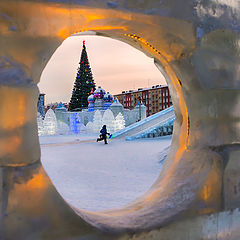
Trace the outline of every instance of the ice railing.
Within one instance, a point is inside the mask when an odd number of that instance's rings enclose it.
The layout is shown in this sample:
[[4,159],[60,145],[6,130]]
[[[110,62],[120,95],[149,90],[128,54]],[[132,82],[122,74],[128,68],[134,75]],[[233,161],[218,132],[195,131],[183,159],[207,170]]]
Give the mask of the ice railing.
[[[146,118],[127,127],[119,131],[114,133],[113,136],[114,138],[119,137],[122,135],[127,133],[144,125],[145,124],[155,120],[161,117],[162,117],[167,114],[172,113],[174,114],[174,110],[173,106],[170,107],[161,111]],[[149,127],[146,129],[149,130]],[[143,131],[142,128],[141,131]],[[158,124],[160,123],[159,121]]]

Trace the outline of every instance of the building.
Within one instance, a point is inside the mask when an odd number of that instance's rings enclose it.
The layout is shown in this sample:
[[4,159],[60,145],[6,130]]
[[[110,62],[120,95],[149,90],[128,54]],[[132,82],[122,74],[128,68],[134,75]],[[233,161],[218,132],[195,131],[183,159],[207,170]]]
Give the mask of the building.
[[120,103],[125,107],[123,108],[132,109],[137,105],[137,104],[139,100],[142,100],[143,104],[147,107],[146,113],[148,117],[149,116],[171,106],[172,104],[171,95],[170,97],[168,86],[166,85],[155,85],[157,86],[153,86],[150,88],[139,88],[138,90],[134,90],[124,91],[120,94],[114,95],[114,98],[118,98]]
[[112,103],[113,99],[112,95],[108,92],[106,93],[104,89],[103,89],[99,86],[93,93],[93,89],[91,92],[91,95],[88,96],[88,110],[89,112],[97,110],[105,110],[109,109]]
[[123,105],[119,102],[117,98],[113,101],[113,98],[111,94],[100,87],[99,87],[93,92],[88,97],[88,109],[82,109],[82,111],[78,111],[74,112],[68,111],[67,110],[63,103],[58,104],[58,106],[54,107],[55,114],[58,121],[66,123],[72,129],[79,129],[73,131],[76,133],[80,128],[81,123],[86,126],[90,122],[94,122],[95,114],[98,111],[103,119],[106,111],[113,113],[112,114],[114,119],[119,118],[119,112],[122,115],[126,126],[128,126],[136,122],[146,118],[146,107],[140,102],[136,104],[135,108],[129,109],[124,109]]

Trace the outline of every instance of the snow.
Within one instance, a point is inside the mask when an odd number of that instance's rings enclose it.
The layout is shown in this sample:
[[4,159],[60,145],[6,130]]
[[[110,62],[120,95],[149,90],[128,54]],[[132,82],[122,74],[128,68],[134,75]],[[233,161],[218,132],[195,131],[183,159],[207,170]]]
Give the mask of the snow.
[[92,140],[96,139],[96,137],[100,134],[93,133],[91,134],[83,134],[79,135],[75,134],[65,135],[55,135],[43,136],[39,137],[40,145],[53,144],[63,143],[68,144],[66,143],[71,143],[88,140]]
[[75,207],[93,211],[97,211],[101,210],[121,207],[145,193],[154,182],[160,173],[162,165],[162,158],[166,156],[166,152],[171,142],[171,136],[144,140],[132,141],[131,142],[122,140],[110,139],[108,146],[101,142],[96,142],[97,134],[86,135],[50,136],[40,137],[42,160],[43,165],[59,193],[63,196],[65,200]]

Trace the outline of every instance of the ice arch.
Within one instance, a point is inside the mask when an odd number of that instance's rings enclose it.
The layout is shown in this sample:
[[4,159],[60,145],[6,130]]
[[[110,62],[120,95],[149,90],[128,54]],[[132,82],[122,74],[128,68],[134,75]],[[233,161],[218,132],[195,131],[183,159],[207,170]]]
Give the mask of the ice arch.
[[[240,109],[239,102],[239,61],[240,42],[239,35],[239,2],[234,0],[215,0],[197,1],[193,0],[133,1],[120,0],[112,1],[89,0],[23,1],[1,0],[0,5],[0,93],[1,97],[0,108],[0,186],[1,202],[0,223],[1,227],[0,238],[5,239],[28,239],[125,239],[171,239],[171,223],[180,220],[173,228],[177,235],[182,228],[187,237],[193,231],[196,239],[217,236],[231,238],[215,226],[223,221],[232,221],[238,223],[239,213],[235,211],[224,218],[221,212],[230,209],[239,207],[239,162],[239,113]],[[54,51],[65,37],[75,33],[88,30],[124,41],[139,49],[155,59],[155,63],[165,75],[169,85],[175,108],[176,119],[171,149],[162,173],[149,191],[143,196],[122,209],[93,213],[71,208],[58,194],[41,166],[36,120],[36,104],[38,93],[36,84],[45,65]],[[214,212],[215,225],[211,231],[205,232],[201,224],[207,226],[209,219],[206,215],[198,219],[197,216]],[[234,236],[240,236],[234,226],[227,230]],[[121,235],[111,235],[116,231]],[[131,236],[138,230],[138,235]],[[198,229],[195,233],[192,229]],[[151,232],[142,233],[146,230]]]

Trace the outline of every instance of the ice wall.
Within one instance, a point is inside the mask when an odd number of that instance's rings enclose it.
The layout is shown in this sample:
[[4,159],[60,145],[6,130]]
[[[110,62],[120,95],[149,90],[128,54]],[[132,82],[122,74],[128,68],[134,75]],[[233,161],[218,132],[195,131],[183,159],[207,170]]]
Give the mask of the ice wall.
[[[222,211],[233,208],[239,207],[240,192],[238,188],[240,181],[236,172],[239,172],[239,151],[240,127],[239,120],[240,104],[239,89],[240,13],[239,0],[209,0],[201,1],[189,0],[133,1],[119,0],[113,1],[91,0],[80,1],[76,0],[35,1],[31,0],[0,0],[0,93],[1,97],[0,108],[0,195],[1,210],[0,215],[0,239],[50,239],[117,239],[119,235],[110,235],[114,232],[122,232],[121,239],[144,239],[143,231],[161,228],[167,231],[166,225],[179,220],[179,228],[184,230],[187,224],[196,230],[195,239],[212,238],[201,231],[208,226],[208,221],[202,222],[203,226],[186,223],[186,218],[203,219],[199,215]],[[162,71],[168,82],[176,117],[172,145],[160,176],[148,192],[125,208],[102,213],[91,213],[72,208],[59,196],[42,168],[40,161],[40,153],[37,134],[36,111],[38,92],[36,85],[45,66],[52,54],[64,39],[70,35],[81,31],[92,31],[88,34],[98,34],[118,39],[133,46],[154,58],[156,66]],[[220,239],[238,239],[240,234],[233,226],[224,232],[219,228],[214,228],[213,235]],[[151,238],[160,239],[165,234],[161,231],[152,231]],[[222,226],[231,226],[231,217],[221,221]],[[230,214],[234,220],[239,219],[239,214]],[[163,239],[173,239],[170,234]],[[139,234],[131,236],[137,230]]]

